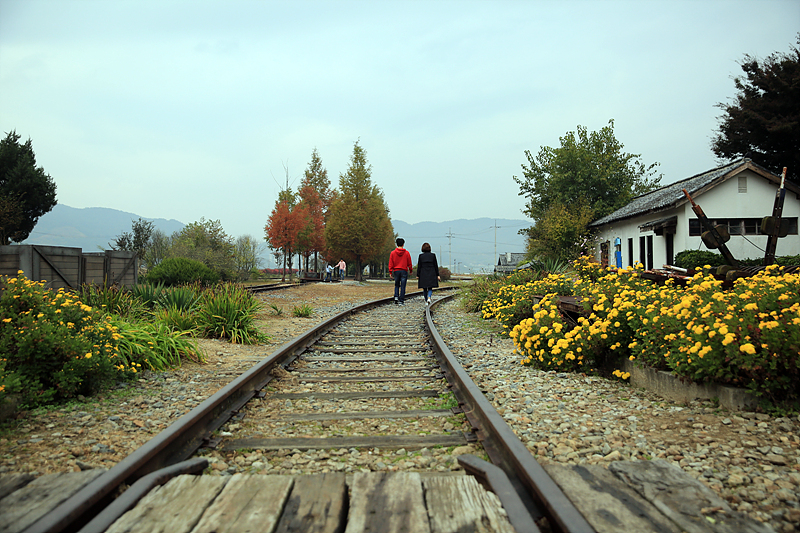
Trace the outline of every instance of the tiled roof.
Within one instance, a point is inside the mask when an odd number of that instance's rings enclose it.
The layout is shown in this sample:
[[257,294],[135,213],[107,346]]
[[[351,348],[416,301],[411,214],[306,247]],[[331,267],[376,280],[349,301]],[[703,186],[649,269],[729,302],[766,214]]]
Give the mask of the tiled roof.
[[762,175],[777,177],[762,167],[755,164],[748,158],[743,158],[731,163],[662,187],[654,191],[636,197],[628,204],[614,212],[591,223],[591,227],[603,225],[608,223],[679,206],[688,201],[681,190],[686,189],[692,196],[697,192],[715,186],[736,174],[741,170],[748,168]]
[[503,254],[499,255],[498,266],[509,266],[516,267],[517,264],[525,259],[526,255],[525,253],[511,253],[510,255],[511,257],[509,262],[508,258],[508,254]]

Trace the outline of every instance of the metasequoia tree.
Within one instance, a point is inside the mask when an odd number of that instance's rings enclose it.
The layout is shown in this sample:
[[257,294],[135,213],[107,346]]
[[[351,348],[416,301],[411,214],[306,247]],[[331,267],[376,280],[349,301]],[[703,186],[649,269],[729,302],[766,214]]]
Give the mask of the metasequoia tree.
[[328,214],[325,231],[325,237],[330,257],[340,256],[355,263],[355,280],[362,281],[362,265],[381,252],[387,239],[392,233],[392,228],[382,191],[371,180],[371,167],[367,161],[365,151],[356,140],[350,160],[350,165],[346,173],[339,175],[339,193],[332,203]]
[[[788,54],[774,53],[761,62],[752,56],[745,55],[741,65],[744,75],[735,77],[734,82],[737,93],[730,103],[716,105],[723,110],[718,131],[712,142],[712,150],[717,157],[729,160],[744,156],[750,157],[757,163],[779,174],[783,167],[787,167],[787,178],[800,185],[800,49],[792,46]],[[800,33],[796,42],[800,46]]]
[[303,224],[298,234],[297,241],[297,251],[301,253],[305,260],[305,268],[308,272],[308,259],[312,253],[315,256],[314,265],[314,271],[316,271],[316,256],[318,252],[322,252],[325,248],[325,239],[324,234],[325,226],[323,206],[320,196],[316,190],[309,185],[305,185],[300,188],[298,195],[301,199],[298,205],[301,209],[304,216]]
[[37,167],[31,139],[22,144],[19,143],[20,136],[12,129],[0,143],[0,245],[7,245],[11,242],[21,242],[28,237],[42,215],[52,210],[56,203],[56,184],[41,166]]
[[[547,234],[559,241],[566,249],[553,249],[545,242],[529,244],[529,250],[538,250],[539,257],[564,258],[566,250],[575,250],[588,236],[587,223],[602,217],[629,203],[632,198],[659,187],[661,175],[656,175],[657,163],[647,165],[640,160],[641,156],[623,152],[623,145],[614,136],[614,123],[611,119],[607,126],[596,132],[589,132],[586,127],[578,126],[577,132],[569,132],[559,139],[561,147],[542,147],[536,157],[525,150],[528,166],[522,164],[523,178],[513,177],[520,186],[520,195],[527,196],[525,214],[534,220],[534,226],[522,231],[534,239]],[[580,209],[566,210],[562,207],[580,205]],[[571,234],[575,240],[567,243],[563,239]]]
[[306,262],[306,270],[308,270],[308,261],[310,254],[314,253],[314,269],[316,271],[318,254],[325,251],[326,247],[324,233],[325,219],[335,192],[331,189],[327,171],[324,167],[320,155],[315,147],[298,191],[299,200],[307,207],[308,216],[305,227],[301,230],[299,238],[300,249],[304,255]]
[[[287,260],[296,249],[298,236],[306,221],[304,207],[295,204],[294,195],[291,190],[287,189],[280,193],[278,199],[265,227],[265,238],[272,249],[281,251],[283,258],[283,266],[282,281],[285,281],[286,267]],[[292,276],[290,259],[289,267],[291,280]]]

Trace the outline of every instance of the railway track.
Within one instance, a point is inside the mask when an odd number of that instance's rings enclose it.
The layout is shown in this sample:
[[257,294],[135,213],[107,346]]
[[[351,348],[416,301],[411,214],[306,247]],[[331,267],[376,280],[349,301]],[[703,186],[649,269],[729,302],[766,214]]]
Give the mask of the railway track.
[[[353,472],[367,468],[351,460],[353,450],[369,450],[368,455],[382,455],[370,468],[424,470],[427,462],[434,472],[458,468],[451,462],[398,460],[398,451],[439,450],[479,441],[494,466],[468,454],[458,457],[459,465],[497,493],[517,531],[538,531],[543,523],[552,531],[573,532],[594,531],[520,442],[459,365],[434,328],[431,313],[420,299],[395,307],[389,297],[347,310],[288,342],[28,528],[28,533],[75,531],[95,517],[86,531],[103,531],[109,521],[131,507],[152,486],[162,484],[173,475],[203,470],[208,463],[200,457],[186,461],[201,448],[234,455],[245,449],[278,454],[294,450],[315,450],[331,471]],[[292,474],[303,474],[303,463],[293,465]],[[114,496],[130,483],[135,485],[114,501]]]

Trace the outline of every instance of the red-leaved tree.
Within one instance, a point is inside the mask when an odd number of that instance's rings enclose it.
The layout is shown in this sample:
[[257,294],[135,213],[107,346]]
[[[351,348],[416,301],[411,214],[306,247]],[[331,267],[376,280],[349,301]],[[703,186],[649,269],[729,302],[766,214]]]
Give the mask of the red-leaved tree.
[[[284,264],[282,281],[285,281],[286,261],[297,248],[298,235],[303,226],[307,216],[305,208],[300,204],[292,206],[286,197],[277,201],[265,227],[265,237],[271,248],[282,252]],[[290,269],[290,281],[292,275]]]

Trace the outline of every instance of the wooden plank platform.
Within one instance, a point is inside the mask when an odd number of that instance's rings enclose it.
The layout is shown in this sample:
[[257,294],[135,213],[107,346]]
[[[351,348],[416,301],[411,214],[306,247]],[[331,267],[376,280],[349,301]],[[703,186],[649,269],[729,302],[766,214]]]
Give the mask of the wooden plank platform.
[[514,532],[498,499],[486,491],[472,476],[438,476],[422,478],[418,473],[370,473],[356,473],[352,479],[349,494],[345,475],[340,473],[303,476],[254,475],[236,474],[232,476],[180,476],[153,490],[108,529],[106,533],[241,533],[258,531],[284,533],[301,531],[322,533],[379,531],[389,533],[410,532],[453,533],[467,531],[496,531],[504,533]]
[[8,476],[3,476],[1,484],[7,488],[18,487],[9,492],[0,500],[0,533],[17,533],[24,530],[45,514],[52,510],[65,500],[77,492],[84,486],[103,473],[105,469],[96,469],[75,473],[61,473],[42,476],[32,480],[28,477]]
[[[335,473],[300,476],[259,475],[207,476],[179,476],[154,489],[106,531],[114,533],[131,532],[241,533],[253,531],[308,532],[420,531],[424,532],[513,531],[496,495],[486,492],[472,476],[400,472],[361,472],[353,474]],[[637,532],[646,533],[771,533],[772,528],[733,510],[715,493],[677,467],[662,460],[613,462],[608,468],[597,465],[545,465],[548,472],[597,533]],[[5,494],[0,499],[0,533],[21,532],[104,471],[99,469],[85,472],[50,474],[31,480],[31,475],[0,476],[0,486]]]

